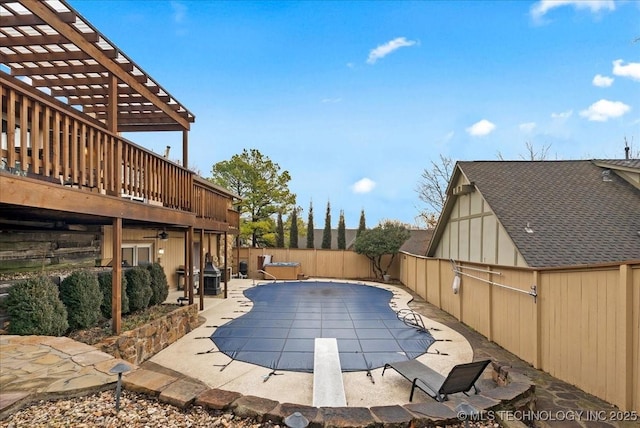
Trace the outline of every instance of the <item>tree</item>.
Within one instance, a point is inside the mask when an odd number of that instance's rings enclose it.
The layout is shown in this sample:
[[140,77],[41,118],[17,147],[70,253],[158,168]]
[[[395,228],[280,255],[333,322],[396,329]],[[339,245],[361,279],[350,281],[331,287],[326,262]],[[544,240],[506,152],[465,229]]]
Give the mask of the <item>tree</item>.
[[314,239],[314,228],[313,209],[312,202],[310,202],[307,227],[307,239],[306,248],[310,249],[315,248]]
[[285,246],[284,229],[282,217],[282,212],[280,211],[279,210],[277,218],[276,233],[276,247],[279,248],[284,248]]
[[291,223],[289,241],[289,248],[298,248],[298,225],[297,210],[297,206],[292,210],[291,219]]
[[321,247],[323,249],[331,249],[331,219],[330,206],[330,202],[328,202],[326,211],[325,222]]
[[295,203],[296,195],[290,192],[288,184],[291,179],[288,171],[281,171],[280,166],[261,154],[257,149],[244,149],[242,153],[234,155],[231,159],[219,162],[213,165],[210,181],[232,191],[242,198],[242,202],[237,205],[241,218],[240,236],[245,239],[249,239],[254,247],[267,244],[265,234],[275,232],[275,223],[272,216],[280,210],[285,211]]
[[[359,254],[365,255],[371,261],[376,278],[382,278],[386,275],[396,255],[403,244],[409,237],[410,233],[406,226],[398,222],[390,221],[386,221],[372,229],[365,230],[361,234],[355,241],[354,250]],[[382,257],[386,255],[391,255],[388,263],[385,268],[382,265]]]
[[[549,150],[551,148],[551,144],[542,145],[538,150],[532,142],[528,141],[525,144],[526,151],[525,155],[520,154],[519,156],[521,160],[538,161],[542,161],[547,159]],[[499,153],[498,151],[497,156],[499,160],[505,160],[500,151]]]
[[366,225],[365,214],[364,209],[362,209],[359,221],[359,225],[358,229],[356,233],[356,239],[365,229],[366,231]]
[[424,169],[416,189],[419,199],[427,205],[427,208],[420,211],[418,216],[428,224],[431,219],[439,217],[446,200],[446,192],[453,169],[455,163],[452,159],[440,154],[440,162],[431,161],[431,169]]
[[345,223],[344,212],[342,209],[339,216],[338,231],[337,241],[338,249],[345,250],[346,248],[346,236]]

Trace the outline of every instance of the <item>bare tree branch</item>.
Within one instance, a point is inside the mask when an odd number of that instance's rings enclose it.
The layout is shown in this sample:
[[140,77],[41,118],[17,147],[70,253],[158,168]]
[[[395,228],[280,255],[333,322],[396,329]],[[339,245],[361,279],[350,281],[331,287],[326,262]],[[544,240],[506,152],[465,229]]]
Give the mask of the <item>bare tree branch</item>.
[[419,199],[427,205],[427,209],[421,211],[419,215],[428,225],[432,223],[434,218],[438,218],[446,200],[446,191],[455,163],[452,159],[440,154],[439,162],[431,161],[431,169],[424,169],[421,176],[421,180],[419,181],[415,190],[418,194]]

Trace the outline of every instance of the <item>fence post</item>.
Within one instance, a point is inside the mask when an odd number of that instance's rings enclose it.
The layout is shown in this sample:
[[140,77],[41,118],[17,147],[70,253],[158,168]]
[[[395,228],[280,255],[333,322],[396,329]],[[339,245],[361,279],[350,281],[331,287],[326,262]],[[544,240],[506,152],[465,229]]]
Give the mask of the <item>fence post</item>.
[[[488,312],[488,324],[487,339],[493,343],[493,316],[492,318],[493,310],[493,286],[489,284],[488,287],[488,306],[487,304]],[[488,276],[489,281],[493,282],[494,278],[494,275],[491,271]],[[492,271],[492,267],[488,266],[486,270]]]
[[543,302],[541,295],[542,290],[539,271],[532,271],[532,285],[536,285],[536,301],[534,309],[534,318],[535,334],[533,362],[533,366],[538,369],[541,369],[542,365],[542,340],[541,336],[542,324],[542,308]]
[[617,341],[620,345],[617,356],[618,360],[619,373],[616,377],[622,384],[620,390],[622,395],[620,402],[620,406],[622,410],[632,410],[633,402],[633,299],[632,276],[632,270],[628,264],[621,264],[619,278],[619,299],[620,305],[618,309],[620,314],[619,319],[622,325],[617,326]]

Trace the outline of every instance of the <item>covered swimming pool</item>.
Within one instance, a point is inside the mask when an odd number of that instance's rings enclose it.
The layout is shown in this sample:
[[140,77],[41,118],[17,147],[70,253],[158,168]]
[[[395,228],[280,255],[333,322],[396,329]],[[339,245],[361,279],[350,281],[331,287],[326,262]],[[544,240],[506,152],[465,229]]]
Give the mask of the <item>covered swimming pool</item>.
[[425,353],[435,340],[428,331],[406,325],[389,305],[394,294],[387,290],[362,284],[322,281],[297,281],[262,285],[248,289],[243,294],[253,302],[253,308],[247,313],[217,328],[211,338],[218,349],[233,359],[277,370],[313,372],[315,338],[336,338],[342,371],[357,371],[370,370],[381,367],[386,363],[413,359]]

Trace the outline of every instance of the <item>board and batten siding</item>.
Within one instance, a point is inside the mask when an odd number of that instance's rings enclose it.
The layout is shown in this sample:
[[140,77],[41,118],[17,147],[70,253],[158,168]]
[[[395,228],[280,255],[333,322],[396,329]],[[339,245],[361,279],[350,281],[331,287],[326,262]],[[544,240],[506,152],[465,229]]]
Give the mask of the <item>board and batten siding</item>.
[[[178,268],[185,265],[185,232],[169,231],[169,239],[163,240],[152,238],[159,230],[147,229],[135,229],[123,228],[123,245],[151,245],[151,252],[153,256],[153,261],[160,263],[164,269],[170,289],[176,289],[180,281],[185,280],[179,278],[176,272]],[[108,262],[113,258],[112,247],[112,226],[104,226],[101,251],[103,264]],[[211,247],[211,254],[215,255],[217,251],[224,252],[224,236],[215,234],[205,234],[203,256]],[[194,258],[193,263],[195,271],[199,269],[200,236],[196,231],[194,235]],[[224,264],[223,256],[214,257],[217,266]],[[228,262],[231,267],[233,252],[229,250],[230,257]],[[229,247],[234,237],[229,234]],[[164,254],[159,254],[162,248]]]
[[[477,189],[470,193],[452,197],[456,198],[442,236],[434,253],[437,258],[453,259],[463,261],[527,267],[527,265],[508,234]],[[455,186],[469,183],[462,175]]]

